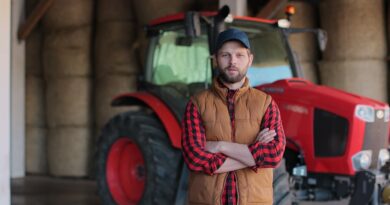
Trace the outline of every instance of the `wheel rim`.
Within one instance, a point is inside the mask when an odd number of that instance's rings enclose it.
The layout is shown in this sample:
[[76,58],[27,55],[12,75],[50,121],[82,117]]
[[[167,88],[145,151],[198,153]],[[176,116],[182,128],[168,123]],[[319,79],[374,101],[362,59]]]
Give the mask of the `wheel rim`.
[[145,165],[141,150],[139,148],[134,142],[126,137],[124,137],[119,139],[112,145],[108,155],[106,169],[107,182],[110,192],[116,203],[123,205],[129,205],[138,204],[142,197],[144,191],[146,174],[145,171]]

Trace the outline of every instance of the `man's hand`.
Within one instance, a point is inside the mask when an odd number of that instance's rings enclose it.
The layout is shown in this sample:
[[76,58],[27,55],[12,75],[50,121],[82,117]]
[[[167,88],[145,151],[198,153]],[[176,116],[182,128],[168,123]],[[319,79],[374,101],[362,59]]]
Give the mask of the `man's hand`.
[[222,141],[206,141],[205,150],[212,153],[217,153],[221,152],[220,150]]
[[262,143],[268,143],[272,141],[276,135],[276,134],[275,130],[269,130],[269,128],[266,128],[261,131],[260,132],[257,136],[256,142],[257,141],[258,141]]

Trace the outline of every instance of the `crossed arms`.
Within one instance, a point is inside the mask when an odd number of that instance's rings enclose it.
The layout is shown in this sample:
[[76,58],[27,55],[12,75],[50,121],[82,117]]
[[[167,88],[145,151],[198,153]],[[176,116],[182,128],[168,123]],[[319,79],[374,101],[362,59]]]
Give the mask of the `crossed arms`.
[[285,140],[284,134],[278,108],[276,104],[272,101],[265,113],[261,125],[261,130],[258,135],[256,141],[249,145],[222,141],[214,142],[206,141],[204,128],[199,114],[195,105],[190,101],[187,106],[185,115],[183,121],[183,128],[182,145],[184,158],[190,170],[195,171],[203,172],[208,174],[221,173],[227,172],[249,167],[255,170],[260,167],[275,167],[282,158],[284,152]]

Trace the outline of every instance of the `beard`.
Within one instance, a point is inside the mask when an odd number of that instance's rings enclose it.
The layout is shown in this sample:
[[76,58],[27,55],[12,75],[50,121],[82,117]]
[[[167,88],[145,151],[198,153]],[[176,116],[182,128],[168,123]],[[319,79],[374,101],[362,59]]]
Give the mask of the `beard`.
[[[231,67],[230,66],[223,68],[224,69],[219,68],[219,76],[224,82],[232,84],[235,83],[240,82],[246,75],[246,73],[241,73],[238,68],[234,67]],[[237,71],[237,74],[235,75],[229,75],[228,72],[229,69],[233,69]]]

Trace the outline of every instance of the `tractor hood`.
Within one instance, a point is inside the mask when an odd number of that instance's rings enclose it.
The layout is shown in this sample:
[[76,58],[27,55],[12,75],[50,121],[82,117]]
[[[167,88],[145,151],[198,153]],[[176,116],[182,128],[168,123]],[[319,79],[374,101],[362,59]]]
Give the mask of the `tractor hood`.
[[304,150],[304,156],[308,172],[327,173],[336,173],[346,175],[354,175],[356,170],[353,167],[351,158],[357,153],[363,150],[372,150],[373,161],[372,165],[376,164],[379,150],[387,147],[389,124],[389,109],[387,104],[373,99],[356,95],[333,88],[317,85],[305,80],[297,78],[291,78],[277,81],[270,84],[255,87],[271,95],[277,104],[280,111],[286,136],[295,145],[292,146],[287,143],[288,147],[296,151],[300,150]]
[[374,107],[376,109],[387,107],[387,104],[376,100],[346,92],[338,89],[325,86],[317,85],[309,81],[303,79],[297,78],[291,78],[287,79],[279,80],[269,84],[265,84],[257,87],[256,88],[261,90],[271,95],[274,99],[279,99],[283,98],[289,101],[296,101],[303,104],[310,105],[327,110],[332,108],[339,109],[341,105],[345,108],[350,107],[354,107],[359,104],[362,105],[366,105]]

